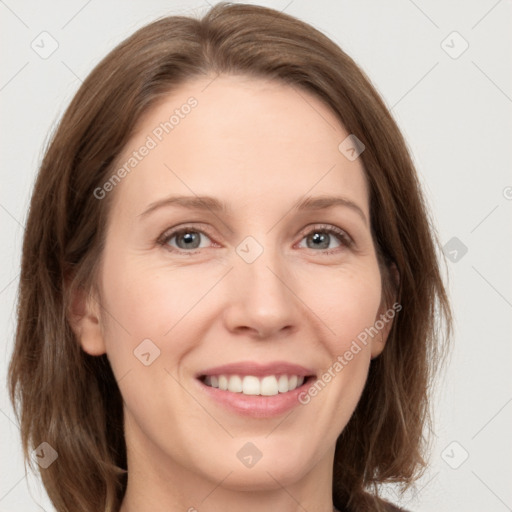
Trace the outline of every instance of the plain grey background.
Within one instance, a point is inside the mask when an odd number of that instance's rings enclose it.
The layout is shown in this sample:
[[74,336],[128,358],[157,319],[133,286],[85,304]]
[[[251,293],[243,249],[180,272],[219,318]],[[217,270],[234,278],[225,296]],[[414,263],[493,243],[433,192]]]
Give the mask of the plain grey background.
[[[435,0],[343,1],[270,0],[257,3],[297,16],[328,35],[356,60],[377,87],[406,137],[417,166],[448,261],[449,287],[455,315],[454,350],[437,394],[435,432],[430,469],[418,483],[417,490],[400,499],[391,486],[386,492],[390,499],[415,512],[496,511],[512,510],[512,407],[511,336],[512,332],[511,241],[512,185],[511,160],[512,63],[511,0],[489,0],[461,2]],[[54,510],[37,478],[24,472],[18,427],[5,388],[7,365],[12,350],[15,325],[15,308],[23,227],[34,179],[47,137],[86,75],[103,56],[136,29],[165,14],[201,15],[209,7],[206,1],[139,0],[128,3],[120,0],[24,1],[0,0],[1,73],[0,77],[1,139],[0,219],[2,242],[0,250],[0,327],[3,333],[1,375],[4,383],[0,395],[0,512]]]

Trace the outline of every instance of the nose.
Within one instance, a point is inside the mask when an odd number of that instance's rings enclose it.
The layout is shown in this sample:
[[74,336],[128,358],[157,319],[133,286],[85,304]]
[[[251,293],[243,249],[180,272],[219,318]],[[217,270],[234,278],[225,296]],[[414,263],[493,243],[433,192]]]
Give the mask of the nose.
[[260,256],[250,264],[238,255],[234,254],[234,268],[226,278],[227,307],[224,311],[224,318],[227,329],[234,333],[241,332],[258,339],[278,338],[289,335],[297,329],[298,323],[303,313],[300,309],[300,302],[294,293],[294,285],[292,273],[286,270],[286,263],[276,250],[265,248]]

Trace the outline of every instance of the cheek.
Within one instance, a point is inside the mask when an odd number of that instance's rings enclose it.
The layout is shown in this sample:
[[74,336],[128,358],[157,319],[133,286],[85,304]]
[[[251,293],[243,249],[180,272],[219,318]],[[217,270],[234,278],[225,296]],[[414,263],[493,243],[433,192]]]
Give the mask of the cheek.
[[116,318],[123,319],[128,326],[138,334],[161,336],[170,329],[177,319],[185,313],[185,306],[193,302],[194,298],[201,292],[201,281],[198,277],[198,272],[192,272],[191,267],[179,268],[169,268],[162,265],[152,264],[150,258],[132,257],[129,253],[120,257],[114,254],[104,261],[103,275],[105,306],[117,314]]
[[343,353],[355,338],[367,328],[374,324],[379,309],[381,298],[381,275],[376,261],[370,263],[348,266],[337,270],[329,269],[316,273],[310,284],[306,302],[316,314],[320,318],[329,335],[327,338],[331,355]]
[[381,298],[381,278],[377,261],[344,268],[334,272],[330,269],[323,273],[316,273],[314,281],[316,285],[305,300],[322,321],[324,335],[320,349],[325,352],[324,365],[318,382],[299,398],[306,407],[313,407],[316,420],[328,429],[327,439],[335,439],[348,422],[357,405],[366,382],[371,354],[370,337],[367,333],[369,328],[374,325],[379,309]]
[[[206,302],[202,300],[225,271],[224,267],[215,271],[208,269],[200,270],[195,266],[170,267],[165,265],[130,256],[118,257],[114,256],[104,260],[102,281],[103,285],[104,333],[108,353],[118,360],[123,367],[133,364],[133,352],[143,340],[150,339],[166,357],[168,362],[181,356],[186,351],[191,349],[190,338],[183,337],[183,330],[186,326],[191,327],[189,319],[194,318],[193,329],[197,336],[203,322],[198,317],[201,313]],[[168,352],[171,345],[172,353]]]

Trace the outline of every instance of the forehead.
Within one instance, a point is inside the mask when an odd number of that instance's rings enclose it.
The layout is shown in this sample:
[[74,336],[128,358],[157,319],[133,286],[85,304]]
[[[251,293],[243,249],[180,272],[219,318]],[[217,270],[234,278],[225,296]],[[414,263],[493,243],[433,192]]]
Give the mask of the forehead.
[[304,196],[339,193],[359,201],[361,208],[367,213],[367,195],[365,175],[361,159],[348,160],[338,147],[348,134],[332,110],[318,98],[297,87],[253,77],[221,75],[187,82],[154,105],[139,122],[134,135],[118,159],[116,170],[123,166],[128,171],[116,189],[116,202],[120,202],[123,209],[142,211],[147,204],[171,193],[214,196],[232,204],[234,208],[266,204],[269,209],[277,209]]

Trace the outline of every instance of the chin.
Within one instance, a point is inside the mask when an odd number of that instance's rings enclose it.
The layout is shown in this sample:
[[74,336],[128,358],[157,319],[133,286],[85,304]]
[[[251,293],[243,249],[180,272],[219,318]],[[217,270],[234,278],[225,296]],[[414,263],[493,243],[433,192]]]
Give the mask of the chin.
[[[249,491],[259,491],[276,489],[281,489],[290,485],[300,480],[307,471],[305,467],[299,467],[286,461],[280,461],[278,464],[275,460],[271,460],[264,464],[261,459],[254,467],[250,468],[237,467],[236,469],[231,468],[232,473],[228,476],[223,484],[224,488],[232,490]],[[215,477],[217,482],[219,477],[217,473]]]
[[[260,440],[256,437],[245,441],[238,438],[233,440],[236,447],[224,447],[222,451],[224,456],[219,459],[216,453],[210,460],[222,460],[221,464],[209,469],[210,478],[217,482],[228,475],[222,486],[233,490],[250,491],[256,491],[282,488],[301,480],[315,465],[317,461],[312,459],[304,442],[288,443],[283,447],[274,446],[262,436]],[[226,457],[226,453],[233,453],[235,457]],[[317,449],[312,452],[317,453]]]

